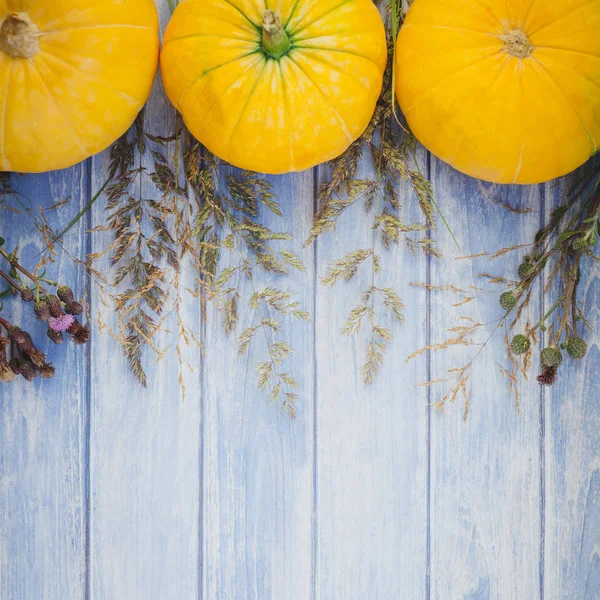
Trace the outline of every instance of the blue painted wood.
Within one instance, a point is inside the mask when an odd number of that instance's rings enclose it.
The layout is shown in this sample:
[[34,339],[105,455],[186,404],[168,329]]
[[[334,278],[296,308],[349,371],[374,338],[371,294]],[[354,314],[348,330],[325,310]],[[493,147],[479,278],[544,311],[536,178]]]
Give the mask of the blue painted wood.
[[[393,336],[379,377],[371,387],[363,383],[362,370],[371,333],[367,321],[357,336],[343,338],[340,333],[351,309],[361,302],[362,293],[373,284],[371,264],[367,261],[351,281],[328,289],[321,284],[316,288],[315,317],[317,336],[315,462],[316,500],[316,550],[315,573],[317,598],[392,598],[398,596],[417,599],[427,597],[427,411],[425,391],[416,389],[414,384],[427,380],[427,361],[405,364],[405,359],[415,348],[426,344],[427,307],[426,292],[409,284],[426,278],[428,260],[422,255],[414,256],[402,245],[387,252],[378,243],[375,250],[381,254],[382,269],[375,281],[376,285],[396,289],[406,303],[405,324],[400,326],[388,315],[378,319],[378,324],[391,329]],[[323,278],[329,265],[354,250],[373,247],[373,215],[367,215],[358,203],[341,217],[335,231],[317,240],[318,275]],[[400,200],[403,206],[400,217],[408,223],[423,220],[409,186],[402,186]],[[374,178],[373,166],[365,160],[360,170],[361,178]],[[426,154],[421,154],[418,159],[426,166]]]
[[[520,415],[508,391],[508,382],[495,365],[494,359],[507,362],[502,330],[490,342],[475,363],[467,387],[472,393],[468,420],[463,424],[465,399],[460,394],[454,405],[447,406],[444,414],[434,410],[431,425],[431,597],[481,599],[540,598],[541,497],[540,492],[540,390],[534,380],[522,387]],[[515,280],[520,253],[512,253],[498,261],[490,262],[487,257],[473,260],[453,260],[456,256],[492,251],[532,239],[540,221],[541,195],[538,187],[500,187],[473,180],[434,159],[432,166],[432,178],[438,202],[449,217],[452,228],[462,247],[459,253],[445,230],[436,232],[446,259],[432,264],[431,281],[433,285],[453,284],[469,291],[471,286],[489,287],[478,275],[486,271]],[[448,328],[469,324],[459,317],[465,315],[480,323],[489,323],[502,316],[497,294],[469,294],[474,300],[460,307],[453,307],[463,296],[433,292],[431,296],[431,338],[434,343],[448,339]],[[479,348],[458,346],[452,350],[431,354],[431,379],[456,377],[447,370],[467,365]],[[525,216],[513,215],[493,202],[498,198],[521,208],[530,207],[538,212]],[[433,405],[441,400],[449,384],[429,388]],[[487,337],[479,333],[474,339],[482,343]],[[537,315],[534,311],[529,317],[535,324]]]
[[[579,598],[590,600],[600,598],[600,383],[598,379],[600,364],[600,267],[597,261],[585,257],[582,261],[582,276],[579,291],[586,315],[592,329],[588,332],[583,326],[579,333],[588,343],[588,356],[576,364],[566,358],[557,385],[544,393],[545,461],[544,465],[545,515],[544,564],[546,598]],[[573,176],[562,180],[559,185],[546,185],[547,212],[563,203],[565,196],[573,184]],[[546,297],[546,307],[555,301],[556,292],[552,298]]]
[[[300,247],[309,229],[319,171],[272,178],[286,214],[282,227],[292,232],[308,271],[288,278],[282,284],[296,291],[315,322],[284,325],[295,352],[291,367],[301,384],[297,421],[292,422],[256,390],[254,366],[264,358],[264,343],[239,358],[235,340],[225,338],[213,307],[203,322],[198,303],[187,297],[181,308],[186,322],[200,331],[207,354],[185,345],[182,352],[195,371],[184,371],[185,398],[181,388],[173,335],[165,331],[158,344],[172,347],[160,363],[146,356],[150,387],[143,391],[130,374],[116,342],[97,323],[116,325],[111,308],[103,305],[101,293],[62,255],[48,273],[90,292],[94,344],[86,351],[69,344],[51,350],[58,370],[54,380],[0,386],[0,599],[5,600],[223,599],[480,598],[597,598],[600,593],[600,563],[598,558],[600,422],[597,379],[600,282],[597,263],[585,267],[582,286],[593,331],[588,358],[575,369],[563,370],[559,387],[543,396],[534,380],[523,388],[520,415],[514,408],[505,380],[486,357],[475,367],[469,419],[463,424],[461,400],[441,414],[429,406],[439,399],[438,388],[415,388],[417,383],[444,375],[468,356],[465,347],[404,364],[405,357],[415,348],[443,339],[461,312],[486,321],[499,316],[495,295],[481,295],[464,307],[451,307],[456,298],[408,286],[412,280],[479,286],[478,272],[515,273],[517,254],[497,260],[454,261],[456,251],[445,229],[436,231],[447,260],[430,262],[397,248],[384,260],[381,279],[400,289],[406,304],[406,324],[396,331],[378,382],[366,388],[358,376],[367,336],[346,340],[337,334],[348,312],[369,280],[368,269],[349,284],[330,291],[317,282],[331,261],[371,241],[370,222],[358,208],[341,218],[338,229],[304,251]],[[530,239],[545,215],[513,216],[489,201],[493,197],[536,208],[555,205],[563,188],[501,188],[470,180],[434,160],[432,174],[438,199],[467,255]],[[21,192],[45,206],[71,195],[71,204],[49,214],[53,228],[63,227],[105,181],[108,154],[63,172],[15,179]],[[101,201],[65,238],[66,248],[78,259],[111,243],[111,233],[83,233],[106,222]],[[0,212],[0,233],[11,243],[19,236],[26,261],[38,254],[40,240],[27,219]],[[147,109],[152,132],[168,133],[174,114],[157,86]],[[414,199],[406,189],[402,194],[406,221],[419,218]],[[2,313],[21,320],[23,305],[12,301]],[[177,330],[173,306],[167,308],[166,329]],[[503,354],[501,335],[489,347],[497,357]],[[159,0],[162,23],[168,19],[168,0]],[[270,283],[262,274],[253,281],[256,288]],[[192,283],[192,274],[185,269],[181,287]],[[264,215],[270,226],[279,227],[276,217]],[[40,328],[35,339],[46,340]],[[367,163],[361,172],[373,174]]]
[[[179,381],[180,371],[175,347],[177,323],[172,294],[170,304],[164,310],[164,331],[155,338],[158,348],[170,348],[159,362],[151,352],[146,353],[144,365],[148,373],[148,387],[145,391],[131,375],[119,346],[105,330],[102,335],[97,326],[99,314],[102,322],[117,330],[113,308],[104,305],[98,286],[92,286],[92,308],[96,323],[91,361],[90,485],[91,491],[90,522],[90,564],[89,599],[94,600],[123,599],[196,599],[200,583],[199,558],[201,410],[200,373],[200,350],[194,345],[182,346],[182,358],[195,368],[194,372],[184,368],[183,380],[187,390],[185,397]],[[157,82],[146,110],[145,123],[149,131],[157,135],[169,135],[172,130],[174,112]],[[182,318],[192,330],[199,331],[200,306],[189,298],[182,306]],[[93,161],[93,190],[99,189],[105,180],[109,155],[105,153]],[[92,252],[104,249],[114,240],[111,233],[101,232],[92,236]],[[102,203],[98,203],[91,214],[94,226],[104,225],[106,217]],[[144,177],[141,192],[145,197],[155,197],[157,189]],[[193,276],[189,269],[183,269],[180,286],[193,287]],[[165,26],[170,12],[166,0],[160,3],[160,22]],[[114,277],[115,271],[107,260],[99,263],[107,277]],[[149,157],[145,156],[142,164],[150,172],[154,171]]]
[[[203,380],[204,407],[203,418],[203,513],[202,536],[203,597],[214,599],[303,599],[311,597],[313,506],[313,481],[314,341],[313,324],[284,317],[282,338],[294,348],[293,358],[280,367],[282,372],[289,372],[300,384],[296,418],[293,422],[278,404],[271,404],[263,391],[257,390],[257,362],[269,360],[264,333],[259,330],[246,355],[239,356],[237,336],[248,327],[259,323],[259,315],[247,307],[248,297],[270,285],[294,292],[303,309],[312,312],[314,296],[314,248],[302,249],[312,221],[313,174],[306,173],[271,178],[285,216],[284,220],[264,210],[260,220],[274,230],[288,232],[294,236],[293,242],[279,244],[297,253],[307,271],[276,278],[255,268],[252,282],[244,278],[240,280],[241,322],[229,338],[222,329],[222,314],[209,305],[204,343],[208,351],[204,359]],[[223,266],[238,265],[245,252],[243,248],[224,257]]]
[[[4,299],[3,318],[28,330],[38,346],[56,366],[56,378],[28,383],[22,379],[0,384],[0,595],[3,600],[84,598],[86,566],[87,454],[89,362],[88,348],[65,342],[62,346],[56,346],[46,337],[46,327],[34,317],[31,305],[16,299]],[[41,207],[48,208],[57,201],[72,198],[67,206],[46,212],[50,227],[60,231],[83,206],[89,194],[89,167],[87,163],[68,170],[44,175],[12,176],[11,180],[21,197],[22,202],[36,211]],[[22,261],[32,268],[37,264],[44,243],[29,217],[0,208],[0,235],[6,239],[6,246],[10,251],[18,244]],[[47,277],[71,286],[78,295],[85,295],[87,285],[83,275],[65,255],[61,255],[47,267]],[[71,255],[82,260],[86,252],[85,221],[81,221],[66,238]],[[21,207],[14,199],[6,199],[6,205]]]

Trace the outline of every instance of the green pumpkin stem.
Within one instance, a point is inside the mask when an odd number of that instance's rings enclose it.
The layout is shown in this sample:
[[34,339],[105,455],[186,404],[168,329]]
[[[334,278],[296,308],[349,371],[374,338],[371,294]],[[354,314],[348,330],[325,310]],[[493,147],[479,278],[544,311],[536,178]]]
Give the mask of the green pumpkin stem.
[[264,14],[262,32],[262,48],[265,54],[273,59],[278,60],[288,52],[291,46],[289,38],[282,24],[281,16],[273,10],[267,9]]

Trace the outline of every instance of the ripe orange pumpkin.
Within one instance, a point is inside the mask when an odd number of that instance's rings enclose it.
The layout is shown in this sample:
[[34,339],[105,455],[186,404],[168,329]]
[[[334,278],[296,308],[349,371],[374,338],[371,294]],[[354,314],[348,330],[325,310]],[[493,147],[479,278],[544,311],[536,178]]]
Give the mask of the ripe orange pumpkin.
[[130,3],[119,0],[0,0],[0,171],[39,172],[67,167],[103,150],[127,130],[148,98],[157,68],[159,44],[157,11],[153,0],[136,0]]
[[600,148],[600,0],[414,0],[397,40],[396,94],[410,127],[420,141],[436,155],[464,173],[493,182],[527,184],[543,182],[570,172],[582,164]]
[[217,156],[239,167],[264,173],[280,173],[303,170],[340,155],[364,132],[372,116],[381,88],[387,55],[386,38],[382,20],[371,0],[278,0],[276,11],[269,9],[263,0],[183,0],[176,9],[166,31],[161,56],[161,71],[167,95],[180,112],[193,135]]

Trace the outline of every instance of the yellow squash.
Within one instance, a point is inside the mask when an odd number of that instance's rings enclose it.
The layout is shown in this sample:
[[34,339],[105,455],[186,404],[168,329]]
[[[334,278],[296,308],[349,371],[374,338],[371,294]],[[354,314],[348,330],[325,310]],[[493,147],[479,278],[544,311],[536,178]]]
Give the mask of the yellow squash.
[[67,167],[103,150],[127,130],[148,98],[157,69],[159,45],[157,12],[153,0],[0,0],[0,171],[39,172]]
[[238,167],[272,174],[303,170],[339,155],[364,132],[372,116],[381,88],[387,52],[383,22],[371,0],[279,0],[267,4],[266,0],[182,0],[167,27],[161,57],[161,69],[166,92],[194,136],[216,155]]
[[414,0],[398,38],[396,69],[396,94],[409,125],[419,140],[436,155],[464,173],[493,182],[527,184],[543,182],[570,172],[585,162],[600,146],[600,0]]

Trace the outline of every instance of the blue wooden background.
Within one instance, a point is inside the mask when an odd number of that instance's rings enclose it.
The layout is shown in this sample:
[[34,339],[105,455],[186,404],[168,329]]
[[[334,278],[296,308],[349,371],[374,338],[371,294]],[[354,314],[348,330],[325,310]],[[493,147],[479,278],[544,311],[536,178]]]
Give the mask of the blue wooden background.
[[[458,404],[442,414],[432,408],[440,390],[414,385],[440,376],[467,356],[464,350],[436,354],[405,364],[405,357],[418,347],[443,339],[460,314],[455,298],[408,285],[415,281],[479,286],[478,273],[491,268],[486,259],[455,261],[457,251],[445,229],[435,234],[447,259],[435,262],[397,247],[384,261],[384,276],[402,290],[407,321],[396,333],[378,381],[368,388],[360,380],[359,367],[366,338],[344,339],[338,333],[350,307],[368,283],[368,272],[339,289],[326,289],[318,282],[330,262],[367,243],[372,234],[360,208],[343,215],[337,230],[303,249],[314,211],[314,191],[323,173],[319,170],[272,179],[286,212],[286,226],[308,271],[281,284],[296,291],[313,318],[312,325],[285,323],[295,354],[292,367],[302,386],[296,422],[269,404],[255,384],[254,365],[259,356],[238,357],[236,343],[225,337],[213,308],[201,324],[199,304],[187,300],[183,308],[186,320],[199,327],[206,355],[191,346],[183,350],[196,372],[185,372],[186,398],[182,397],[175,351],[150,368],[149,389],[137,386],[112,338],[93,329],[93,343],[82,350],[69,343],[52,350],[58,373],[54,380],[4,385],[0,389],[0,599],[7,600],[369,599],[600,599],[600,359],[600,267],[587,268],[581,288],[591,326],[589,356],[576,368],[563,369],[558,386],[542,390],[534,380],[523,387],[519,415],[504,380],[486,359],[476,369],[470,415],[465,424]],[[421,151],[439,201],[462,245],[461,254],[479,253],[530,239],[560,199],[568,181],[532,187],[499,187],[468,179]],[[103,184],[108,160],[107,152],[67,171],[12,179],[35,207],[71,196],[71,204],[53,212],[51,226],[60,231]],[[64,239],[69,252],[81,259],[111,242],[110,233],[84,234],[106,220],[102,200]],[[0,214],[2,235],[12,244],[19,242],[25,260],[35,258],[42,244],[28,221],[5,211]],[[88,292],[94,322],[99,310],[109,325],[115,318],[101,304],[97,289],[64,257],[48,273]],[[158,82],[147,110],[153,133],[165,134],[174,117]],[[474,318],[489,320],[498,314],[496,295],[483,295],[468,308]],[[490,201],[495,197],[535,211],[527,216],[513,215]],[[419,218],[415,199],[405,190],[402,213],[407,221]],[[516,269],[518,257],[509,255],[493,266],[495,272]],[[23,303],[14,302],[4,310],[18,322]],[[159,1],[163,26],[169,18],[168,0]],[[500,334],[491,349],[500,356],[504,345]],[[165,332],[163,344],[173,343]]]

